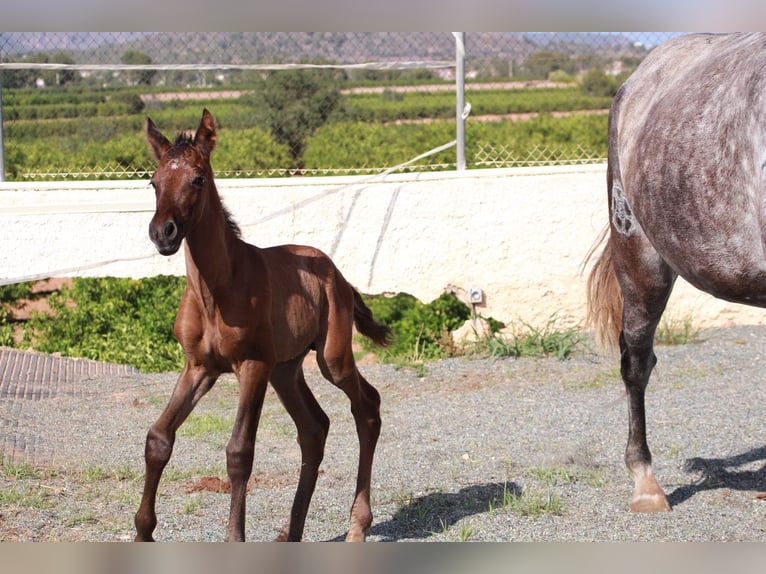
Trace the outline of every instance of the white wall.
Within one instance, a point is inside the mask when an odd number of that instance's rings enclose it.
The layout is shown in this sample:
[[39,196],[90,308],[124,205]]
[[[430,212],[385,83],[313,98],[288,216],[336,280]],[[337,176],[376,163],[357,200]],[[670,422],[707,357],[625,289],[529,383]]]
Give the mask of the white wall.
[[[584,257],[607,220],[605,165],[594,165],[389,175],[384,180],[360,177],[218,180],[219,191],[242,228],[245,239],[260,246],[291,242],[315,245],[331,255],[346,277],[363,293],[408,292],[427,303],[448,288],[482,288],[487,300],[480,313],[508,323],[519,319],[542,326],[556,313],[563,323],[573,325],[584,319],[584,280],[579,271]],[[182,253],[166,259],[156,253],[146,233],[154,209],[154,193],[144,180],[119,182],[0,184],[0,282],[39,275],[132,276],[184,273]],[[707,326],[765,322],[764,311],[717,301],[679,282],[669,312],[679,317],[691,314],[696,325]]]

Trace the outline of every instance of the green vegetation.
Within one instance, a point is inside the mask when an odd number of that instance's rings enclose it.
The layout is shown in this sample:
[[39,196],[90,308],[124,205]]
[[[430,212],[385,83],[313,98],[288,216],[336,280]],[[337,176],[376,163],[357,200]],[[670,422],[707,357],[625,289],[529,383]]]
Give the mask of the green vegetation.
[[75,278],[71,286],[51,295],[49,302],[55,318],[41,313],[35,314],[24,327],[23,345],[45,352],[59,352],[66,355],[131,365],[146,371],[178,370],[182,366],[183,354],[172,332],[179,301],[185,285],[185,278],[160,276],[141,280],[110,278]]
[[341,97],[338,72],[330,70],[312,70],[298,69],[272,73],[255,91],[254,104],[256,108],[261,108],[265,111],[266,121],[275,140],[280,144],[286,145],[294,163],[293,167],[299,169],[303,167],[303,157],[307,144],[307,139],[322,125],[326,123],[338,104]]
[[569,358],[581,344],[584,338],[580,331],[574,328],[559,327],[557,315],[553,315],[548,321],[544,327],[536,327],[526,322],[522,321],[517,325],[512,326],[510,335],[506,334],[502,336],[496,333],[489,337],[479,340],[467,349],[470,355],[493,358],[510,357],[529,357],[552,356],[562,360]]
[[233,417],[225,417],[206,413],[204,414],[192,414],[178,430],[178,435],[192,437],[209,436],[211,435],[220,437],[221,436],[228,437],[234,424]]
[[[115,278],[74,278],[72,284],[48,297],[52,314],[36,313],[22,325],[14,321],[10,309],[17,300],[34,297],[31,283],[0,287],[0,346],[16,346],[13,333],[22,332],[18,346],[47,352],[131,365],[147,372],[178,371],[183,365],[183,353],[174,336],[173,329],[179,301],[185,286],[184,277],[160,276],[139,280]],[[489,317],[490,335],[473,342],[457,346],[450,334],[472,316],[469,308],[453,295],[445,293],[427,305],[405,292],[392,297],[383,295],[363,296],[377,319],[389,325],[394,333],[393,344],[387,348],[374,347],[366,338],[358,337],[358,341],[365,352],[375,352],[383,361],[402,366],[411,366],[424,373],[427,361],[462,355],[472,358],[537,357],[553,357],[565,360],[578,350],[587,337],[576,327],[562,326],[555,313],[542,328],[521,320],[508,327]],[[656,344],[686,344],[696,341],[700,335],[690,318],[680,319],[664,318],[657,331]],[[614,378],[612,371],[593,375],[583,386],[599,386]],[[206,424],[221,427],[222,421],[200,420],[197,432],[205,433]]]
[[655,333],[655,344],[662,345],[681,345],[694,342],[699,339],[700,331],[694,324],[692,316],[688,315],[680,317],[667,313],[662,317]]
[[[174,336],[173,329],[179,302],[185,286],[184,277],[160,276],[139,280],[116,278],[78,278],[48,298],[51,314],[37,312],[22,325],[13,321],[10,308],[18,299],[32,296],[30,283],[0,288],[0,345],[15,346],[14,331],[21,331],[20,347],[130,365],[148,372],[178,371],[183,365],[183,353]],[[362,347],[379,355],[384,361],[396,364],[420,366],[427,361],[461,355],[488,357],[555,356],[561,359],[569,357],[581,341],[577,330],[559,328],[554,317],[542,330],[523,324],[508,340],[499,335],[502,324],[490,318],[491,336],[465,347],[455,345],[450,333],[470,319],[470,309],[452,294],[444,294],[426,305],[411,295],[402,293],[394,297],[380,295],[364,297],[378,320],[388,324],[394,332],[394,343],[387,349],[375,347],[365,338],[359,338]],[[205,432],[205,426],[221,421],[201,420],[198,432]]]
[[[389,88],[377,93],[343,93],[343,86],[334,73],[326,70],[292,70],[273,74],[267,79],[241,86],[242,97],[160,101],[147,98],[157,89],[146,87],[139,78],[129,87],[101,87],[66,84],[39,90],[24,88],[3,90],[3,104],[7,179],[14,180],[34,179],[143,177],[155,167],[142,135],[144,117],[148,115],[167,132],[196,127],[203,105],[212,111],[220,128],[220,147],[213,160],[218,177],[289,175],[298,169],[307,174],[374,172],[405,161],[454,139],[454,95],[450,92],[396,92]],[[585,90],[574,84],[561,88],[499,90],[466,90],[473,109],[466,128],[466,153],[469,167],[493,166],[492,159],[504,165],[535,164],[542,159],[547,162],[603,158],[606,154],[606,115],[576,115],[553,118],[552,113],[607,109],[612,97],[596,89]],[[532,113],[543,115],[524,121],[479,122],[478,117]],[[454,149],[428,159],[428,165],[444,168],[455,166]]]
[[392,361],[399,359],[414,361],[432,360],[449,356],[456,352],[449,332],[461,326],[470,316],[470,309],[452,294],[443,294],[429,304],[424,304],[411,295],[402,293],[394,297],[380,296],[365,297],[366,302],[376,319],[390,326],[395,335],[393,344],[386,349],[377,350],[366,339],[362,339],[363,346],[378,353],[386,360]]

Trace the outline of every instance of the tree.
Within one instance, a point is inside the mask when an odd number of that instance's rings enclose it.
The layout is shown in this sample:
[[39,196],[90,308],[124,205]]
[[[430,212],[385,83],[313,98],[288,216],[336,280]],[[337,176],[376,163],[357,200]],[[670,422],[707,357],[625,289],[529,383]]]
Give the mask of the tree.
[[[126,65],[151,65],[153,62],[150,56],[142,52],[134,50],[128,50],[121,56],[121,62]],[[128,73],[129,82],[134,84],[151,85],[157,70],[142,70]]]
[[[46,85],[65,85],[77,81],[79,74],[73,70],[63,69],[64,70],[59,70],[47,72],[43,75]],[[75,64],[74,60],[64,52],[57,52],[51,57],[50,61],[51,63],[71,65]]]
[[547,79],[550,73],[557,70],[561,70],[570,75],[574,75],[576,68],[576,64],[566,53],[553,51],[542,50],[534,53],[529,56],[523,65],[523,69],[531,76]]
[[257,98],[262,106],[266,121],[276,141],[287,145],[297,169],[303,168],[303,155],[306,148],[306,140],[322,125],[326,122],[338,104],[341,97],[338,78],[333,70],[298,69],[274,72],[263,82]]
[[585,74],[581,81],[581,88],[587,94],[593,96],[604,96],[613,97],[616,93],[619,87],[617,79],[609,76],[601,70],[597,69],[592,69]]
[[[63,85],[79,80],[79,74],[72,70],[48,70],[42,71],[34,69],[23,69],[21,70],[9,70],[3,73],[3,86],[10,88],[16,88],[31,87],[35,86],[36,80],[42,78],[46,86],[55,85]],[[26,63],[43,64],[53,63],[70,65],[75,63],[73,59],[63,52],[58,52],[51,56],[45,52],[37,52],[26,57],[21,61]]]

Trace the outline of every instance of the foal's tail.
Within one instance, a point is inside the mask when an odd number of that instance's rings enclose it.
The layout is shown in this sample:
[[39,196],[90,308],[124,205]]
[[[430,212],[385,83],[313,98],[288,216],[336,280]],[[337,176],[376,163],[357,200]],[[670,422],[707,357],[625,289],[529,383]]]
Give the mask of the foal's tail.
[[[604,246],[587,279],[587,309],[586,326],[595,329],[596,341],[600,348],[610,353],[616,352],[619,347],[619,335],[622,329],[623,297],[616,275],[613,264],[613,244],[610,237]],[[607,237],[609,230],[608,225],[596,241],[586,257],[582,267],[585,267],[592,256]]]
[[363,300],[360,294],[354,288],[354,324],[359,332],[369,338],[377,345],[382,346],[386,346],[390,344],[392,340],[392,333],[390,327],[382,323],[377,322],[374,318],[372,312]]

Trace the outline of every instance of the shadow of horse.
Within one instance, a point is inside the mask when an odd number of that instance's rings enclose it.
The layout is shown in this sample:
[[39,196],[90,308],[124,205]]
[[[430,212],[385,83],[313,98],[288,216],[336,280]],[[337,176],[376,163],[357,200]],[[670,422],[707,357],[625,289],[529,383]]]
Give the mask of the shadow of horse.
[[[737,455],[726,458],[714,458],[708,459],[697,457],[689,459],[685,462],[684,469],[687,473],[699,473],[700,477],[695,483],[678,487],[667,497],[672,506],[684,502],[699,492],[717,489],[728,489],[742,491],[761,491],[766,489],[766,446],[762,446]],[[737,470],[737,468],[757,461],[764,461],[758,470]]]
[[[509,497],[520,497],[523,489],[513,482],[499,482],[468,486],[455,493],[443,492],[434,492],[419,496],[410,495],[400,501],[400,506],[390,519],[379,523],[374,523],[368,532],[368,536],[379,536],[381,541],[393,542],[403,539],[425,539],[437,534],[444,532],[460,520],[468,516],[490,511],[492,507],[501,508]],[[342,541],[344,536],[340,536],[332,541]]]

